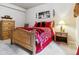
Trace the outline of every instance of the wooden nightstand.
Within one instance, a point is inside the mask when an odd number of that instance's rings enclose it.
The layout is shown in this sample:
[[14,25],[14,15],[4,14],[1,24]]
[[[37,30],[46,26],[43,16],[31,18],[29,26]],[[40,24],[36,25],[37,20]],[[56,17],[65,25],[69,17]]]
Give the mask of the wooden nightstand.
[[58,42],[63,42],[67,43],[68,33],[56,32],[55,37],[55,41]]

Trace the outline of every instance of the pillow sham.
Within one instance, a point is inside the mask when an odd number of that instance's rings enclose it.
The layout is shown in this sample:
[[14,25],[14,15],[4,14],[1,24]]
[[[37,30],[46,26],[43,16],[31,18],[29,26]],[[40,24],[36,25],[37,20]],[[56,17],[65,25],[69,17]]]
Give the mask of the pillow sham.
[[41,26],[41,22],[37,22],[35,21],[34,27],[40,27]]
[[42,23],[38,22],[37,25],[37,27],[40,27],[40,24]]
[[39,24],[35,21],[34,27],[37,27],[37,24]]
[[52,21],[51,23],[51,21],[49,22],[44,22],[46,23],[45,27],[49,27],[50,29]]
[[35,20],[35,24],[34,27],[47,27],[51,28],[54,27],[55,24],[54,21],[44,22],[36,22]]
[[40,27],[45,27],[45,22],[42,22],[42,26]]

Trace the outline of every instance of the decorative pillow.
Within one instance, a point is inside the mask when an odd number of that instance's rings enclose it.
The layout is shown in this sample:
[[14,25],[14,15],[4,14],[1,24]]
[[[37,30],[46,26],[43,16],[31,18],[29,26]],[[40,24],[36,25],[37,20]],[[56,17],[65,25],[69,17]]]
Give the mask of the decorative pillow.
[[42,22],[36,22],[35,20],[35,24],[34,27],[41,27],[42,26]]
[[40,22],[40,27],[42,27],[42,22]]
[[42,23],[38,22],[37,25],[37,27],[40,27],[40,24]]
[[36,22],[35,20],[35,24],[34,27],[50,27],[48,28],[54,27],[55,24],[54,21],[44,22]]
[[42,22],[42,27],[45,27],[45,22]]
[[39,24],[35,21],[34,27],[37,27],[37,24]]
[[45,22],[46,25],[44,26],[47,27],[51,28],[51,23],[53,22],[49,21],[51,22]]

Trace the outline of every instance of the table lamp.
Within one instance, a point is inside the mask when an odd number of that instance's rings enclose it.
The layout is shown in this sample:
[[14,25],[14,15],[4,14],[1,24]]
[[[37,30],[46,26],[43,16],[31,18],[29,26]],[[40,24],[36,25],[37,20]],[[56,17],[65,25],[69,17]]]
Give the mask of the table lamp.
[[58,22],[60,23],[57,25],[60,25],[60,32],[65,32],[65,28],[64,27],[66,23],[62,20]]

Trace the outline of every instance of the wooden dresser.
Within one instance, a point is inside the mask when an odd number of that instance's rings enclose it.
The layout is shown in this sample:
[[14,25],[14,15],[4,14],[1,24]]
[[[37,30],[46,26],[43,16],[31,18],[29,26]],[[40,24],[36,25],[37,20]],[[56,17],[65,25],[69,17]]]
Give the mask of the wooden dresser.
[[12,30],[15,28],[15,21],[11,20],[1,20],[0,23],[0,38],[1,40],[8,39],[10,38]]

